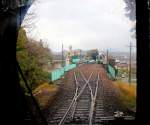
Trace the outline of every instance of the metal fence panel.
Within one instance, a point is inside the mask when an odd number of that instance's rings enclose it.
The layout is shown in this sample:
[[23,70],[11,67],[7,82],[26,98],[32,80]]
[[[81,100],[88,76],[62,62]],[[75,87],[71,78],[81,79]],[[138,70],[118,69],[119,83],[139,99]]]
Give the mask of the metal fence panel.
[[68,71],[76,67],[76,64],[69,64],[71,65],[66,65],[64,68],[65,71]]
[[61,78],[64,74],[64,69],[62,68],[58,69],[55,70],[50,73],[50,77],[51,81],[54,81]]
[[77,63],[81,60],[79,59],[72,59],[73,64],[74,63]]
[[112,79],[116,79],[116,72],[115,68],[110,65],[108,65],[107,68],[109,74],[109,78],[111,76]]
[[60,79],[65,73],[66,72],[74,68],[76,68],[76,64],[72,64],[68,65],[59,69],[57,69],[55,70],[50,73],[50,80],[53,81]]

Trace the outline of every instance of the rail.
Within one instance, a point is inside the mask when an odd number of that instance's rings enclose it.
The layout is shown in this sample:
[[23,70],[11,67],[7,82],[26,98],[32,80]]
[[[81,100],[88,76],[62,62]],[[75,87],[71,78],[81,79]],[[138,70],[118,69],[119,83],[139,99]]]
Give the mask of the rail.
[[95,92],[92,99],[90,111],[89,116],[89,125],[92,125],[93,116],[95,104],[96,99],[97,95],[98,86],[99,80],[99,73],[98,75],[98,79],[97,77],[96,85]]
[[[91,73],[88,79],[84,85],[78,95],[78,84],[75,72],[74,73],[75,80],[76,86],[76,90],[74,96],[70,105],[64,115],[60,121],[58,125],[63,125],[68,114],[70,110],[73,105],[76,106],[75,102],[76,103],[78,102],[76,102],[79,97],[80,97],[88,83],[89,83],[89,79],[90,80],[93,73],[94,72]],[[75,112],[75,107],[73,107],[74,109]],[[74,115],[74,112],[73,113]],[[73,115],[72,114],[72,116],[73,116]]]

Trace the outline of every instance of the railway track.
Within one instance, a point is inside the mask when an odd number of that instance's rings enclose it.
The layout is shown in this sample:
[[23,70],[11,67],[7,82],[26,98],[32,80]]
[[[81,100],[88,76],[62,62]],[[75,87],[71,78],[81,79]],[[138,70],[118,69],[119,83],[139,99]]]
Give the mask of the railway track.
[[62,118],[58,125],[62,125],[66,123],[68,123],[66,124],[70,123],[74,122],[72,123],[80,122],[80,123],[84,121],[84,122],[88,120],[87,113],[89,109],[89,105],[88,101],[89,102],[91,98],[88,88],[89,87],[88,85],[92,75],[93,75],[93,71],[90,75],[86,81],[82,79],[80,79],[80,82],[78,82],[76,73],[74,71],[74,75],[76,86],[76,88],[74,96],[70,105],[66,112]]
[[[101,79],[98,71],[96,72],[84,73],[80,70],[77,71],[73,73],[75,86],[75,90],[76,91],[72,92],[72,95],[68,94],[67,99],[59,109],[56,114],[54,114],[53,118],[49,122],[50,125],[75,125],[79,124],[86,125],[103,125],[104,121],[114,120],[114,116],[108,116],[106,117],[104,109],[104,96],[105,94],[102,80]],[[127,117],[127,119],[132,119],[132,117]],[[85,74],[89,74],[89,76],[85,76]]]
[[[100,74],[91,72],[87,79],[82,71],[78,72],[79,73],[74,72],[75,86],[76,89],[75,90],[74,96],[73,98],[69,97],[67,102],[63,102],[65,103],[64,106],[61,107],[58,114],[54,116],[53,121],[50,121],[51,124],[63,125],[64,124],[76,124],[80,123],[84,124],[91,125],[93,124],[93,120],[95,116],[94,116],[96,112],[95,111],[95,107],[97,102],[96,99],[98,91],[99,83],[99,75]],[[98,106],[97,104],[97,108],[101,105],[100,102]],[[101,113],[103,112],[98,112]]]

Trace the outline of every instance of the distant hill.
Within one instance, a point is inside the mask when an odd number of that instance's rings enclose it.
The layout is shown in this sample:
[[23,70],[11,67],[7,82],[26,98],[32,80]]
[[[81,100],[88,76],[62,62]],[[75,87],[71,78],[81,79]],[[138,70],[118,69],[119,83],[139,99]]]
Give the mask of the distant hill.
[[[61,60],[62,58],[62,52],[53,52],[53,60]],[[67,51],[65,50],[63,51],[64,57],[65,58]]]
[[[110,52],[109,54],[115,58],[121,61],[124,61],[128,63],[129,61],[129,55],[130,57],[129,52]],[[132,62],[134,62],[135,64],[136,60],[136,53],[134,52],[133,51],[131,56]]]

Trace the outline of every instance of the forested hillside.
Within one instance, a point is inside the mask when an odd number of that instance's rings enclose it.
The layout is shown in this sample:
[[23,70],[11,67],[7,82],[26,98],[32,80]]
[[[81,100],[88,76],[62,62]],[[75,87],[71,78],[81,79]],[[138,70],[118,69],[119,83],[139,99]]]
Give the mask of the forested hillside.
[[[27,38],[26,31],[22,28],[20,28],[18,37],[17,46],[17,60],[18,60],[25,77],[29,83],[31,88],[34,89],[40,84],[44,82],[49,82],[48,76],[48,72],[45,70],[43,69],[49,65],[52,60],[52,53],[50,49],[48,47],[42,40],[38,41],[36,41],[32,39]],[[21,84],[23,87],[25,91],[26,89],[22,80],[21,78]]]

